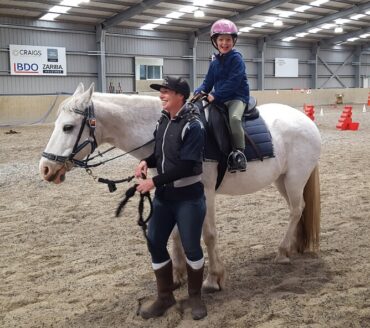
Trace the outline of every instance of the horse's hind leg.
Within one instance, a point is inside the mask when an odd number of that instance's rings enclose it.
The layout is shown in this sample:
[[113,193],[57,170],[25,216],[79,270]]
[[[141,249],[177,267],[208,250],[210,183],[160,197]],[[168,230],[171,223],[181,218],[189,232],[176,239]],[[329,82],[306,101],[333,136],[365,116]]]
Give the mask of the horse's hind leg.
[[203,226],[203,239],[207,247],[208,258],[209,262],[208,269],[208,274],[207,278],[203,281],[203,291],[208,292],[213,292],[218,291],[224,288],[225,282],[225,270],[224,265],[219,257],[218,250],[216,246],[217,242],[217,233],[215,223],[215,195],[214,191],[206,191],[207,207],[207,212],[205,220]]
[[172,249],[172,257],[173,269],[174,283],[176,287],[178,287],[183,284],[186,280],[186,263],[185,254],[183,249],[179,232],[177,227],[176,225],[172,233],[172,238],[173,242]]
[[280,177],[275,183],[280,193],[281,193],[288,203],[290,212],[289,217],[289,221],[287,231],[284,237],[279,246],[278,254],[275,260],[279,263],[289,263],[290,261],[289,257],[292,253],[296,251],[297,247],[296,241],[297,235],[297,227],[299,222],[305,205],[303,197],[303,192],[304,186],[306,181],[302,179],[302,176],[296,175],[287,175]]

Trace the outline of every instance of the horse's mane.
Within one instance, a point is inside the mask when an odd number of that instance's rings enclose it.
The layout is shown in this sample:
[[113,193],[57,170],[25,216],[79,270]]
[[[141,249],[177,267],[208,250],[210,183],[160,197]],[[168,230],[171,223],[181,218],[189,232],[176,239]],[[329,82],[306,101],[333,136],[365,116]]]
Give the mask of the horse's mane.
[[114,105],[121,106],[124,104],[128,107],[133,108],[153,108],[153,105],[158,104],[160,105],[160,101],[158,97],[144,95],[132,94],[134,95],[120,94],[116,94],[104,93],[94,92],[93,95],[93,102],[95,98],[96,100],[105,102],[109,102]]
[[72,96],[65,99],[60,103],[57,114],[58,115],[63,111],[68,111],[73,112],[74,104],[75,103],[73,98],[75,98]]
[[[161,103],[158,97],[151,96],[145,95],[140,95],[114,94],[106,93],[94,92],[92,96],[92,101],[104,103],[109,103],[111,107],[115,107],[126,108],[132,110],[140,109],[140,110],[157,108],[161,108]],[[61,111],[65,111],[74,112],[74,108],[79,108],[79,101],[81,101],[81,94],[76,94],[78,95],[73,95],[62,101],[59,107],[58,112],[58,116]]]

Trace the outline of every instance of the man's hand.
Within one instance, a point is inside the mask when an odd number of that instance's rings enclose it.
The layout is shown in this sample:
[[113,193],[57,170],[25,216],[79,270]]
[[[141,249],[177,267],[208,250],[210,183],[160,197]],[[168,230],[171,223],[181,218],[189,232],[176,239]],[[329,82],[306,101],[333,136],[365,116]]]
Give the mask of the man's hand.
[[145,177],[147,176],[147,172],[148,168],[146,161],[141,161],[137,167],[136,166],[135,173],[135,177],[138,178],[142,178],[144,175]]
[[148,192],[155,187],[152,179],[151,178],[149,179],[140,179],[136,188],[136,190],[140,192],[140,193],[144,193]]

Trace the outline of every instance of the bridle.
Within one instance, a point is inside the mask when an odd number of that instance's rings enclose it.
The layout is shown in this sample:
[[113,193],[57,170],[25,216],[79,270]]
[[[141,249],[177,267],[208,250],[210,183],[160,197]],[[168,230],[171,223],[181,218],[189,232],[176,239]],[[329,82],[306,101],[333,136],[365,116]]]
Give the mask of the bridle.
[[[79,167],[86,168],[91,167],[88,163],[89,157],[94,151],[97,147],[97,142],[95,136],[96,120],[94,112],[94,107],[93,103],[83,111],[76,109],[72,109],[75,113],[83,116],[83,118],[78,135],[71,154],[68,156],[63,156],[52,154],[53,153],[42,152],[42,156],[50,160],[55,161],[61,163],[65,165],[69,162]],[[78,153],[88,145],[90,145],[91,149],[90,153],[87,158],[82,160],[78,160],[74,158]],[[89,136],[86,140],[79,144],[85,125],[87,125],[89,129]]]
[[[72,111],[83,116],[83,118],[78,135],[71,154],[68,156],[63,156],[52,154],[53,153],[42,152],[42,156],[52,161],[58,162],[62,164],[67,165],[67,163],[71,163],[76,166],[87,169],[98,166],[115,159],[129,154],[154,142],[154,138],[145,143],[144,144],[133,149],[128,152],[121,154],[109,159],[92,164],[88,164],[97,157],[102,155],[116,148],[115,146],[111,147],[103,152],[96,155],[92,157],[89,156],[94,152],[98,145],[95,137],[96,119],[94,111],[94,107],[93,103],[83,111],[76,109]],[[78,160],[74,158],[78,153],[88,145],[90,145],[91,149],[90,153],[86,158],[82,160]],[[79,144],[85,125],[87,125],[89,129],[89,137],[83,142]]]

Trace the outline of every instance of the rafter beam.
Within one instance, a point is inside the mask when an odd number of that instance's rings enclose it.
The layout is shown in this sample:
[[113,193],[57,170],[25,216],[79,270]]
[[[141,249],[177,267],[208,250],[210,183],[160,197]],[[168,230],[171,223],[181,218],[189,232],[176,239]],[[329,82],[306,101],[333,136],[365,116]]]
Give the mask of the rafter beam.
[[340,43],[345,41],[350,38],[357,37],[361,36],[359,35],[370,33],[370,27],[369,27],[367,28],[366,28],[351,32],[337,36],[330,39],[325,40],[320,43],[323,45],[331,45]]
[[320,19],[312,21],[306,24],[298,26],[292,28],[272,35],[266,38],[269,41],[273,41],[280,40],[286,37],[295,36],[297,33],[304,32],[317,26],[323,24],[331,22],[336,19],[342,18],[343,17],[347,17],[353,14],[366,12],[365,11],[370,8],[370,2],[360,5],[356,5],[346,10],[340,11],[332,15],[329,15]]
[[[264,4],[253,7],[252,8],[235,15],[227,18],[228,19],[234,22],[240,21],[265,12],[266,11],[272,8],[274,8],[285,3],[289,2],[289,0],[274,0],[264,3]],[[208,33],[212,25],[211,23],[210,25],[206,26],[195,31],[193,32],[199,36]]]
[[119,13],[111,18],[108,19],[101,23],[104,29],[106,29],[117,25],[123,21],[127,19],[129,19],[134,16],[142,13],[142,12],[155,6],[161,2],[161,0],[144,0],[138,4],[124,11]]

